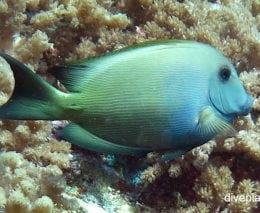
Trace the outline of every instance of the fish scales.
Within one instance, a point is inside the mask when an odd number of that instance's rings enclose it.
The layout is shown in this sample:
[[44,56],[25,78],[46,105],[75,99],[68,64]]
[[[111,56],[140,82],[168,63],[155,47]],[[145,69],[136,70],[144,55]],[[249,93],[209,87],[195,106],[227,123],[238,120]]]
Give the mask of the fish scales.
[[[137,154],[142,152],[166,150],[183,154],[191,149],[204,143],[217,135],[233,131],[232,123],[238,115],[245,115],[249,113],[254,100],[248,95],[239,79],[235,68],[221,52],[209,45],[192,41],[157,41],[134,46],[93,58],[81,60],[53,68],[50,72],[66,87],[69,92],[64,93],[51,86],[38,76],[34,74],[20,62],[5,54],[1,54],[7,61],[13,70],[17,86],[9,102],[0,108],[0,119],[41,119],[45,120],[64,119],[73,122],[59,132],[61,137],[81,147],[100,152],[124,154]],[[34,91],[38,92],[38,99],[30,94],[30,90],[26,84],[33,86]],[[24,92],[19,91],[22,87]]]

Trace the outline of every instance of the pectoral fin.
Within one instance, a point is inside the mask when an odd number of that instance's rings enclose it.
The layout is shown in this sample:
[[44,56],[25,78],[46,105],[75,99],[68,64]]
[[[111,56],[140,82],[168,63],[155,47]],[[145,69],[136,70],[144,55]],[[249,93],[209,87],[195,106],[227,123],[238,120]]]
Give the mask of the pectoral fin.
[[229,122],[228,122],[216,115],[216,114],[212,108],[208,106],[204,109],[201,112],[199,116],[197,127],[197,129],[196,129],[201,136],[205,138],[209,137],[213,137],[219,135],[233,136],[236,132],[236,131]]
[[130,147],[112,143],[96,136],[80,126],[74,123],[71,123],[68,125],[63,129],[58,132],[58,135],[62,138],[76,145],[89,150],[102,153],[113,154],[130,154],[128,155],[145,154],[152,150],[149,150],[144,148],[134,147]]

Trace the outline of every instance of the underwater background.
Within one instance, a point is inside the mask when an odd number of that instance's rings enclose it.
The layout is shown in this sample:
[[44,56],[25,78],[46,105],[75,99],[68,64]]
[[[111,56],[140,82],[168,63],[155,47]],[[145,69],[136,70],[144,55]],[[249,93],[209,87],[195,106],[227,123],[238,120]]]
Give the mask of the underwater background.
[[[58,140],[53,133],[55,129],[65,125],[66,121],[0,121],[0,212],[14,213],[87,212],[93,213],[106,212],[110,213],[131,212],[238,212],[260,212],[260,97],[260,0],[120,0],[116,1],[108,0],[0,0],[0,51],[12,55],[51,83],[56,84],[55,79],[45,71],[50,67],[70,61],[95,56],[148,40],[175,39],[194,40],[210,44],[223,52],[235,65],[246,88],[255,100],[251,114],[236,121],[235,126],[238,132],[236,136],[231,138],[218,138],[192,150],[183,157],[169,162],[161,162],[159,154],[150,152],[144,159],[127,156],[122,158],[122,164],[115,162],[113,156],[102,155],[78,148],[65,141]],[[0,57],[0,104],[4,104],[13,92],[14,82],[10,66]],[[140,179],[135,180],[124,171],[143,161],[149,162],[149,167],[140,172]],[[250,201],[231,199],[250,196]]]

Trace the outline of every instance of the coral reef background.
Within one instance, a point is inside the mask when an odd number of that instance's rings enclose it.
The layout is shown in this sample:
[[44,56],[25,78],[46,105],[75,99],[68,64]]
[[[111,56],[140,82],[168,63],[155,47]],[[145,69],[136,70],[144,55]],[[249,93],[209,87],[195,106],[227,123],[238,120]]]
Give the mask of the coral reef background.
[[[180,159],[163,163],[158,161],[159,154],[150,152],[144,160],[150,165],[141,175],[141,183],[137,186],[128,185],[121,177],[120,166],[116,169],[117,173],[103,163],[109,161],[108,156],[100,155],[72,147],[68,142],[56,140],[51,131],[65,122],[31,121],[0,121],[0,211],[21,213],[34,212],[48,213],[53,212],[231,212],[259,212],[259,202],[254,201],[246,202],[232,200],[228,202],[224,200],[225,195],[249,195],[253,197],[260,196],[260,42],[260,0],[252,0],[114,0],[2,0],[0,4],[0,51],[14,56],[51,83],[57,82],[45,71],[52,66],[74,60],[95,56],[140,42],[149,40],[172,39],[182,39],[195,40],[208,43],[219,49],[235,64],[246,87],[255,100],[252,112],[249,116],[238,119],[235,124],[238,134],[231,138],[217,138],[193,150]],[[14,80],[7,62],[0,58],[0,104],[5,103],[11,95],[14,85]],[[137,161],[135,157],[126,157],[129,164]]]

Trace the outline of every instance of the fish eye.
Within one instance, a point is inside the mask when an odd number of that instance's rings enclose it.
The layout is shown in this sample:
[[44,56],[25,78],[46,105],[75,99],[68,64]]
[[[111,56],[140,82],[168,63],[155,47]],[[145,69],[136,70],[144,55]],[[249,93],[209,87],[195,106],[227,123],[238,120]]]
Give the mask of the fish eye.
[[221,80],[226,81],[230,78],[231,74],[231,70],[229,68],[223,67],[225,68],[221,68],[219,72],[219,77],[220,75]]

